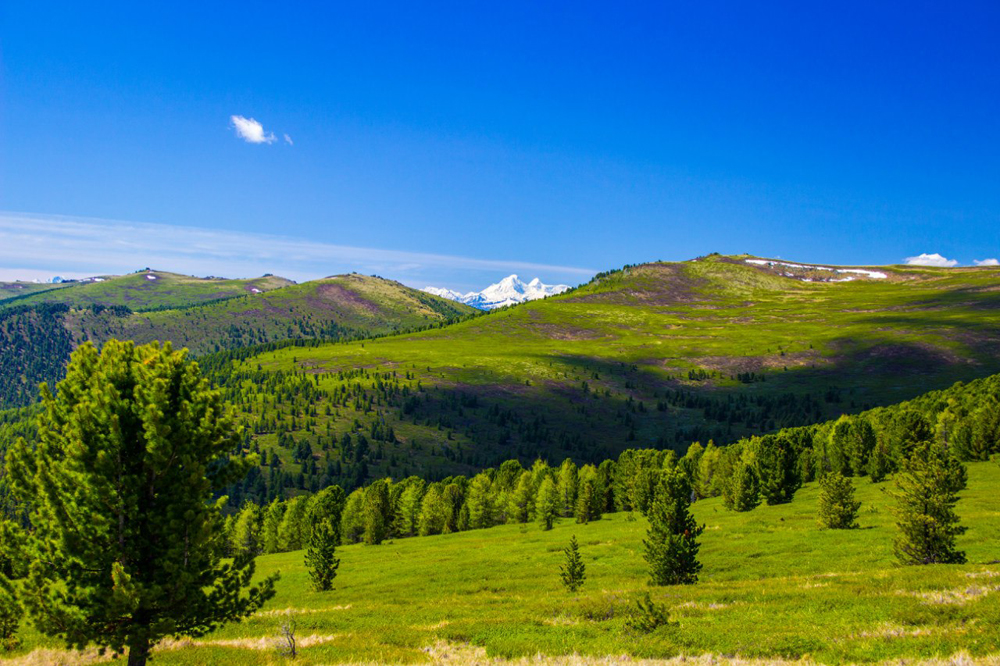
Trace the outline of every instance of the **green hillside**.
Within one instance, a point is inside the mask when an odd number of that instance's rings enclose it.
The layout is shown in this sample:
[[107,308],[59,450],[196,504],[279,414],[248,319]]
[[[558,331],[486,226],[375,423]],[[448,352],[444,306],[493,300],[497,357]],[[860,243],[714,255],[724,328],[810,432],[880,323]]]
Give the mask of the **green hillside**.
[[[393,281],[352,274],[299,284],[271,277],[248,280],[206,280],[159,272],[114,278],[100,283],[82,284],[17,300],[0,309],[0,409],[28,404],[36,397],[38,383],[58,381],[71,350],[87,339],[99,343],[111,338],[130,339],[142,343],[155,340],[170,341],[200,354],[279,341],[313,339],[338,340],[418,329],[476,313],[475,309],[409,288]],[[34,302],[45,297],[53,302]]]
[[[134,311],[186,307],[206,303],[215,300],[265,292],[295,284],[284,278],[271,276],[249,279],[202,278],[161,271],[145,270],[127,275],[106,277],[57,285],[40,285],[49,288],[21,295],[15,299],[0,300],[0,308],[5,305],[64,304],[74,308],[84,308],[92,306],[124,306]],[[11,289],[2,293],[14,293]]]
[[[418,472],[441,476],[489,466],[515,456],[528,463],[537,455],[597,462],[629,447],[672,447],[684,451],[692,440],[730,442],[747,434],[820,421],[1000,371],[1000,270],[990,269],[875,268],[885,279],[812,268],[749,264],[746,257],[709,256],[692,262],[646,264],[606,274],[567,294],[495,312],[445,328],[361,342],[271,351],[216,369],[215,375],[247,416],[258,445],[278,454],[292,473],[299,473],[291,451],[302,442],[356,474],[404,476]],[[369,453],[365,460],[342,446],[345,436],[356,444],[362,435]]]
[[19,300],[41,292],[69,288],[73,283],[40,283],[20,281],[13,282],[0,282],[0,308],[6,302],[14,300]]
[[[201,639],[167,642],[154,652],[157,664],[278,664],[279,626],[292,621],[301,647],[297,663],[483,663],[487,657],[505,658],[579,654],[598,658],[626,654],[650,659],[713,654],[720,658],[802,659],[823,663],[945,659],[964,653],[967,662],[1000,652],[1000,515],[996,501],[1000,469],[995,463],[969,464],[969,486],[956,508],[968,530],[958,543],[968,554],[969,564],[899,567],[890,553],[894,531],[891,502],[880,486],[859,479],[857,496],[862,502],[859,530],[822,530],[816,524],[817,484],[806,485],[791,504],[760,507],[749,513],[726,512],[718,498],[699,501],[692,507],[699,522],[704,524],[701,583],[650,589],[642,554],[646,519],[629,520],[622,512],[582,526],[564,518],[548,533],[530,524],[338,548],[341,566],[332,592],[312,592],[301,551],[258,557],[258,576],[281,570],[278,594],[263,611],[241,624],[229,625]],[[643,635],[626,634],[625,619],[636,598],[646,592],[669,609],[674,625]],[[577,594],[565,592],[558,581],[563,549],[573,534],[578,538],[588,577]],[[69,656],[26,628],[20,654],[51,645],[52,652],[36,651],[34,664]]]

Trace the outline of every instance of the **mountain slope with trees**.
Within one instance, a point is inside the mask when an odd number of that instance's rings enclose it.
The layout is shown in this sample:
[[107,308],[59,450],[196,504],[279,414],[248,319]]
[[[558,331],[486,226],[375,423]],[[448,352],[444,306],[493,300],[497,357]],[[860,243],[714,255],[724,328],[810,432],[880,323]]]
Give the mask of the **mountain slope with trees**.
[[[133,340],[140,343],[158,340],[189,348],[195,355],[289,340],[344,340],[429,327],[477,313],[475,309],[380,278],[350,274],[299,284],[271,276],[255,280],[209,281],[156,272],[78,286],[58,290],[49,297],[68,295],[59,302],[36,303],[27,297],[0,308],[0,408],[25,405],[34,400],[40,381],[54,382],[60,378],[71,350],[87,339],[99,343],[112,339]],[[158,276],[156,280],[147,280],[148,275]]]
[[1000,371],[1000,271],[989,269],[878,268],[886,278],[820,282],[824,278],[843,279],[830,271],[749,264],[746,257],[712,257],[690,262],[641,265],[606,274],[567,294],[506,309],[440,329],[344,344],[270,350],[255,355],[223,354],[204,359],[245,415],[256,446],[270,451],[286,482],[308,490],[326,474],[347,488],[383,475],[399,478],[419,473],[433,479],[485,468],[515,457],[527,465],[538,456],[598,463],[628,448],[671,448],[683,453],[692,441],[730,443],[746,436],[830,419]]

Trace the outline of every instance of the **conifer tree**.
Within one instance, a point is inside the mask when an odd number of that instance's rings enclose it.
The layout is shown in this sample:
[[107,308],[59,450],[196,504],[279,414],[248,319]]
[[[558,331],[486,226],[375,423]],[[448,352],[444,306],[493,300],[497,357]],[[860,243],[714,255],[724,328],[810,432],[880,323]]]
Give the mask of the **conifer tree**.
[[535,512],[536,518],[543,530],[551,530],[555,519],[559,515],[560,501],[560,497],[559,492],[552,478],[547,476],[541,483],[537,496]]
[[530,519],[534,506],[534,491],[531,472],[526,471],[522,473],[509,497],[508,520],[513,523],[527,523]]
[[440,489],[439,484],[432,484],[422,500],[418,524],[419,535],[424,536],[443,533],[450,514],[450,508]]
[[564,586],[571,592],[576,592],[582,585],[585,579],[585,566],[580,555],[577,540],[574,534],[569,545],[564,551],[566,559],[564,565],[560,567],[561,579]]
[[760,481],[760,491],[768,506],[790,502],[801,484],[797,458],[789,442],[775,435],[766,435],[759,438],[754,438],[754,454],[755,470]]
[[35,451],[20,439],[8,455],[8,481],[19,506],[27,512],[33,530],[25,535],[18,558],[31,563],[19,595],[38,630],[79,649],[93,643],[119,654],[127,649],[129,666],[145,665],[151,645],[167,635],[200,636],[223,623],[249,616],[274,594],[275,576],[248,587],[254,570],[253,557],[243,552],[226,564],[221,511],[225,498],[212,502],[214,493],[241,479],[255,459],[232,456],[241,441],[230,409],[184,352],[154,343],[141,346],[110,340],[100,352],[89,342],[77,348],[55,395],[43,386]]
[[364,544],[369,545],[379,545],[388,535],[390,524],[391,504],[388,484],[387,480],[383,479],[374,482],[365,489],[362,513],[364,528]]
[[320,520],[312,526],[309,547],[306,553],[305,561],[314,589],[321,592],[331,590],[340,562],[335,556],[337,541],[337,535],[331,523],[325,520]]
[[691,494],[690,482],[681,470],[675,468],[663,471],[648,512],[649,524],[645,545],[645,558],[650,567],[650,584],[657,585],[688,584],[697,582],[698,574],[702,567],[697,558],[700,546],[698,539],[705,527],[698,525],[690,512]]
[[867,461],[867,471],[869,478],[872,483],[880,483],[893,471],[893,463],[888,446],[885,442],[885,436],[879,436],[875,445]]
[[819,523],[825,527],[832,529],[848,529],[855,528],[857,515],[861,502],[854,499],[854,487],[850,478],[844,476],[838,472],[829,472],[820,479],[821,494],[819,500]]
[[579,469],[578,478],[578,493],[575,511],[576,519],[578,523],[584,524],[601,518],[601,507],[603,503],[603,492],[599,485],[597,469],[592,465],[586,465]]
[[957,493],[966,487],[967,473],[964,465],[940,444],[925,441],[914,449],[894,478],[894,497],[897,501],[896,515],[898,532],[894,545],[897,558],[905,564],[965,563],[965,554],[956,548],[956,537],[965,532],[954,509],[958,499]]
[[750,511],[760,505],[760,482],[756,471],[752,462],[741,457],[737,462],[731,478],[725,486],[723,493],[724,504],[727,508],[740,512]]
[[564,516],[572,516],[574,511],[577,495],[578,469],[575,463],[571,459],[566,458],[560,467],[557,476],[558,480],[557,485],[560,496],[560,514]]

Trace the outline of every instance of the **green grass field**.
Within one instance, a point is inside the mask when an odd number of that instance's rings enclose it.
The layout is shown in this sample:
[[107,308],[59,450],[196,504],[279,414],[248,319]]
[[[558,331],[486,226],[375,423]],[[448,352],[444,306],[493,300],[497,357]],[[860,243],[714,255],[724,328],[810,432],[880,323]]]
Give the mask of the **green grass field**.
[[[258,574],[281,570],[277,596],[256,616],[194,641],[168,642],[154,653],[159,664],[271,664],[287,662],[276,650],[280,625],[291,620],[302,646],[300,664],[426,662],[453,659],[455,663],[540,655],[630,656],[652,658],[706,655],[768,659],[805,659],[828,663],[915,660],[949,657],[962,652],[977,658],[1000,653],[1000,466],[994,463],[969,464],[969,485],[956,508],[969,530],[958,542],[968,555],[968,565],[896,566],[892,553],[893,521],[885,485],[856,480],[862,506],[858,530],[821,530],[816,523],[817,484],[804,486],[790,505],[759,508],[747,514],[726,512],[718,498],[697,502],[693,511],[707,528],[702,538],[702,581],[692,586],[648,588],[642,552],[646,521],[615,514],[585,526],[565,520],[546,533],[533,524],[401,540],[377,546],[347,546],[338,550],[343,562],[333,592],[311,592],[301,551],[258,558]],[[628,635],[623,620],[635,597],[646,591],[669,608],[674,624],[644,636]],[[570,595],[558,584],[562,550],[574,533],[579,539],[588,577],[580,592]],[[57,646],[28,629],[18,658],[28,659],[32,650]],[[77,664],[80,658],[61,652],[38,652],[32,659],[68,659]]]

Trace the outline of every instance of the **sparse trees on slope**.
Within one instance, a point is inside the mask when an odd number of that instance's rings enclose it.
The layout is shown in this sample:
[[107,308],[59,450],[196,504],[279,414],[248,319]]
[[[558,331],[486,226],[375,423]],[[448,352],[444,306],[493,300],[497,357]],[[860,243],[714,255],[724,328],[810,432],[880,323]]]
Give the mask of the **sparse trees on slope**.
[[939,443],[924,442],[915,448],[894,478],[894,497],[898,503],[896,511],[898,533],[894,544],[897,557],[903,564],[965,563],[965,554],[956,548],[956,537],[965,532],[954,509],[958,499],[957,493],[967,485],[966,467]]
[[274,577],[248,588],[254,569],[252,557],[242,554],[225,564],[221,501],[212,502],[212,494],[244,476],[248,465],[230,455],[239,442],[230,410],[184,354],[166,346],[109,341],[100,353],[88,342],[76,351],[55,396],[43,387],[36,451],[20,440],[8,455],[8,479],[20,506],[28,509],[32,528],[18,557],[31,563],[20,596],[38,629],[81,649],[92,642],[118,653],[128,650],[130,666],[145,664],[151,644],[168,635],[201,635],[221,624],[250,615],[273,595]]
[[565,556],[565,564],[560,567],[561,579],[564,586],[571,592],[576,592],[582,585],[585,579],[585,566],[580,555],[577,540],[575,534],[571,539],[569,546],[564,550]]
[[850,478],[844,476],[838,472],[829,472],[820,479],[821,494],[819,500],[819,523],[825,527],[833,529],[850,529],[857,526],[856,521],[861,502],[854,499],[854,487]]
[[654,585],[688,584],[696,582],[702,566],[697,558],[700,546],[698,539],[705,527],[698,525],[690,512],[691,485],[685,474],[678,468],[663,471],[648,513],[649,527],[645,542],[645,558],[650,568],[650,582]]

